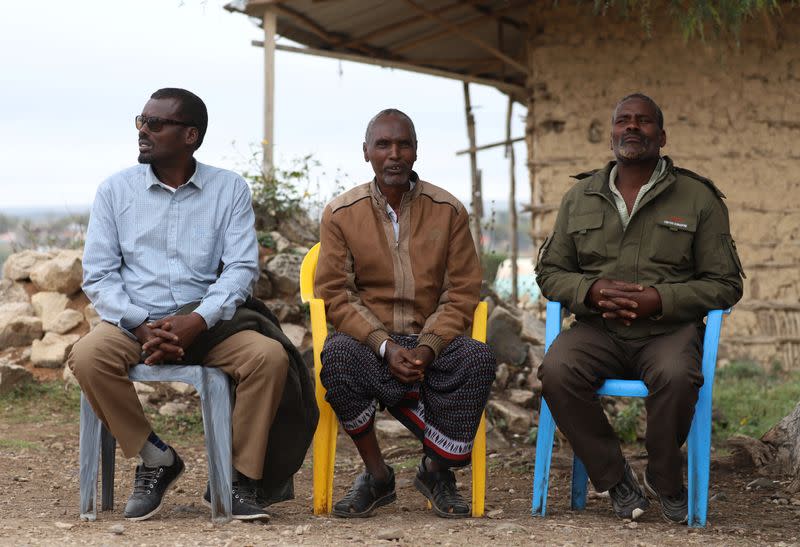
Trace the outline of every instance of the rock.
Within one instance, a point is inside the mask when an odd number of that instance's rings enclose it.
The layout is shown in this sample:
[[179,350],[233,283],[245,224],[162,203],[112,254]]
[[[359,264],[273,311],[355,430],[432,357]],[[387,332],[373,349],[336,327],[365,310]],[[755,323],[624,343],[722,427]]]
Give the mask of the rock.
[[10,279],[5,279],[0,279],[0,303],[28,303],[30,300],[27,293],[20,283],[15,282]]
[[303,257],[298,255],[288,254],[278,254],[267,263],[266,268],[274,289],[280,293],[287,296],[293,296],[299,291],[300,269]]
[[540,394],[542,387],[541,382],[537,376],[538,372],[538,365],[530,372],[526,379],[525,384],[526,388],[530,390],[536,394]]
[[754,480],[747,484],[746,490],[765,489],[776,489],[776,484],[773,480],[763,477]]
[[486,517],[491,519],[495,519],[502,518],[501,516],[504,512],[502,508],[498,508],[498,509],[491,510],[487,512],[486,513]]
[[384,529],[377,533],[376,538],[380,540],[393,541],[401,541],[404,537],[404,533],[401,529],[395,528],[387,528],[389,529]]
[[496,374],[494,384],[499,390],[505,389],[508,383],[509,378],[510,374],[508,365],[505,363],[500,363],[496,369]]
[[376,431],[387,438],[394,439],[406,437],[407,438],[413,438],[413,434],[404,426],[398,421],[394,419],[383,419],[381,420],[376,420],[375,425]]
[[529,346],[528,351],[528,363],[531,367],[534,370],[538,369],[542,362],[544,357],[544,346]]
[[71,348],[81,337],[75,334],[67,334],[65,335],[47,332],[42,340],[34,340],[32,345],[31,360],[35,367],[50,368],[58,368],[62,367]]
[[49,325],[49,329],[44,329],[47,331],[54,332],[60,334],[64,334],[78,326],[83,322],[84,318],[83,314],[73,309],[65,309],[57,315]]
[[500,431],[496,426],[487,432],[487,447],[492,450],[496,450],[505,449],[510,447],[510,443]]
[[30,382],[33,378],[32,373],[23,367],[15,364],[4,361],[0,361],[0,395],[8,393],[17,386]]
[[539,319],[532,311],[522,311],[522,320],[521,339],[524,341],[536,346],[544,346],[545,342],[545,323]]
[[276,299],[264,300],[263,302],[275,315],[281,323],[288,322],[295,322],[299,323],[303,321],[304,317],[302,309],[298,304],[293,302],[291,303],[281,299],[275,298]]
[[304,339],[307,332],[306,328],[300,325],[289,323],[283,323],[281,326],[282,331],[284,332],[295,347],[301,347]]
[[69,300],[64,294],[57,292],[45,291],[37,293],[32,296],[31,301],[36,314],[42,321],[42,326],[45,331],[51,331],[59,314],[67,308]]
[[155,388],[150,385],[146,383],[140,382],[133,382],[134,387],[137,394],[147,394],[155,392]]
[[15,346],[25,346],[31,344],[31,342],[40,338],[43,334],[42,321],[33,315],[34,311],[30,304],[23,302],[17,302],[0,305],[0,349]]
[[489,401],[487,406],[492,410],[495,417],[502,419],[505,423],[505,428],[508,432],[526,436],[532,424],[532,412],[508,401],[497,400],[495,399]]
[[109,532],[115,535],[121,535],[124,533],[125,529],[123,525],[119,524],[116,524],[109,527]]
[[71,530],[75,525],[71,523],[68,523],[57,521],[54,524],[56,528],[64,530]]
[[521,320],[503,307],[497,306],[489,318],[487,330],[487,342],[492,348],[498,362],[503,362],[518,366],[524,362],[527,356],[528,348],[527,344],[523,343],[520,337],[522,326]]
[[102,320],[93,305],[94,304],[89,304],[85,306],[83,313],[85,319],[91,330]]
[[273,286],[268,274],[264,271],[261,271],[259,278],[254,289],[254,294],[256,298],[263,299],[270,298],[273,294]]
[[280,224],[280,232],[284,237],[293,242],[302,244],[309,247],[319,241],[319,225],[313,221],[304,212],[299,212],[288,218],[281,219]]
[[528,530],[521,525],[517,523],[511,522],[504,522],[498,524],[495,528],[496,531],[501,532],[513,533],[514,532],[525,532]]
[[28,250],[10,255],[5,261],[3,268],[3,276],[14,281],[19,281],[29,279],[31,270],[40,263],[49,260],[54,256],[53,253]]
[[270,235],[275,245],[275,249],[278,254],[283,253],[292,247],[292,242],[281,234],[282,233],[275,231],[271,231]]
[[41,291],[53,291],[71,295],[80,289],[82,281],[81,251],[66,251],[61,251],[53,258],[38,264],[30,270],[30,278]]
[[159,414],[163,416],[175,416],[182,413],[186,412],[188,408],[188,404],[180,402],[167,402],[159,408]]
[[196,390],[193,385],[182,382],[169,382],[168,384],[171,389],[176,392],[183,395],[187,395],[192,393]]
[[307,533],[311,530],[311,526],[310,524],[306,524],[304,525],[298,525],[295,529],[295,535],[303,535]]
[[528,408],[532,408],[536,398],[533,392],[522,389],[511,389],[506,392],[509,401],[522,407]]
[[729,500],[727,494],[723,491],[719,491],[713,495],[709,498],[709,501],[713,502],[718,501],[725,501]]
[[79,384],[72,371],[67,365],[63,369],[62,378],[64,382],[65,386],[74,387],[80,389]]
[[289,250],[292,254],[296,254],[303,257],[308,253],[310,249],[309,247],[301,246],[295,246],[289,249]]

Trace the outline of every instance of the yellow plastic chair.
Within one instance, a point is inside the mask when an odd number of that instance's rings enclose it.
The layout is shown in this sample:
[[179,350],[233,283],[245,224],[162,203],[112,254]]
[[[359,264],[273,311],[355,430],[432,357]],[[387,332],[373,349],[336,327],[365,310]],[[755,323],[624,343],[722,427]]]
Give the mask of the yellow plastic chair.
[[[300,276],[301,300],[310,306],[314,362],[316,382],[316,398],[320,413],[320,417],[313,441],[313,514],[328,514],[332,511],[334,467],[338,421],[332,408],[325,400],[326,391],[320,382],[321,362],[321,353],[327,334],[327,323],[323,299],[314,298],[314,278],[319,255],[320,244],[316,243],[309,251],[302,262]],[[486,461],[486,425],[484,412],[475,436],[472,454],[472,517],[480,517],[484,515],[485,505]],[[473,321],[472,338],[482,342],[486,342],[487,312],[487,304],[481,301],[476,308]]]

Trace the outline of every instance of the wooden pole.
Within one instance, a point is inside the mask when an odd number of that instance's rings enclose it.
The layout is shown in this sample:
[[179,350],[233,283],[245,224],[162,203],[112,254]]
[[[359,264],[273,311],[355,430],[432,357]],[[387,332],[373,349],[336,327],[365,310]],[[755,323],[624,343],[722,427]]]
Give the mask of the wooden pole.
[[266,175],[273,171],[274,122],[275,52],[276,20],[276,12],[268,7],[264,12],[262,21],[264,34],[264,114],[263,139],[262,143],[263,149],[263,169]]
[[518,305],[518,263],[517,219],[516,202],[515,155],[513,142],[511,142],[511,124],[514,100],[509,94],[506,121],[506,139],[508,143],[506,150],[509,161],[510,189],[509,196],[509,215],[510,225],[511,259],[512,274],[511,285],[511,299],[514,306]]
[[[482,238],[481,224],[483,213],[483,208],[481,190],[481,184],[477,166],[477,155],[475,151],[469,153],[470,159],[471,185],[472,234],[479,257],[483,254],[481,238]],[[463,88],[465,104],[465,112],[468,137],[470,149],[474,149],[476,144],[475,125],[474,117],[472,112],[469,88],[469,84],[463,81]]]
[[522,141],[526,139],[526,137],[518,137],[516,138],[506,139],[502,141],[491,143],[484,145],[477,146],[473,148],[469,148],[464,150],[457,151],[454,155],[463,155],[468,153],[480,151],[492,148],[499,146],[507,146],[513,143]]

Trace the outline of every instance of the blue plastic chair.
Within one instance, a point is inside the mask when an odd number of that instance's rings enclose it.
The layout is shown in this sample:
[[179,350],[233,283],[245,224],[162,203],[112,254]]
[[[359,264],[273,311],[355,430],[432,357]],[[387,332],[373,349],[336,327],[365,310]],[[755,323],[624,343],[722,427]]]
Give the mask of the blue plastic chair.
[[[193,385],[200,397],[206,445],[212,510],[212,521],[219,523],[231,521],[232,487],[232,405],[233,397],[228,376],[219,369],[196,365],[147,365],[139,364],[129,368],[129,377],[132,381],[149,382],[177,381]],[[101,510],[112,510],[114,503],[115,454],[116,440],[99,420],[88,401],[81,392],[80,430],[80,519],[92,521],[96,520],[97,506],[97,476],[102,458],[102,481]]]
[[[688,525],[695,527],[704,527],[706,523],[708,495],[711,431],[712,391],[723,314],[730,314],[729,310],[711,310],[707,316],[703,349],[702,368],[704,383],[700,390],[687,442],[688,448]],[[552,448],[556,424],[546,403],[542,397],[539,419],[534,472],[532,509],[533,515],[545,516]],[[598,391],[598,395],[613,396],[646,397],[649,391],[641,380],[608,379]],[[578,457],[573,458],[571,505],[573,510],[585,509],[588,479],[584,465]],[[561,331],[562,316],[561,303],[548,301],[546,319],[545,352]]]

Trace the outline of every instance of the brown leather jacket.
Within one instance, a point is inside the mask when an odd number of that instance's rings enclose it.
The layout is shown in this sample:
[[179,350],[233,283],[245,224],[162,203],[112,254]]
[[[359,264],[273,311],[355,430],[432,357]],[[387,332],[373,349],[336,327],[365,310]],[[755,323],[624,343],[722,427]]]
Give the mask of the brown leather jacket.
[[335,329],[350,335],[378,352],[382,342],[389,338],[389,333],[419,334],[419,345],[428,345],[436,355],[455,337],[466,333],[478,302],[482,277],[480,265],[468,225],[468,214],[463,205],[447,191],[419,179],[413,174],[416,185],[403,196],[399,213],[399,239],[395,239],[392,223],[386,210],[386,200],[374,181],[357,186],[331,201],[324,210],[320,230],[321,247],[315,280],[315,294],[325,301],[327,317]]

